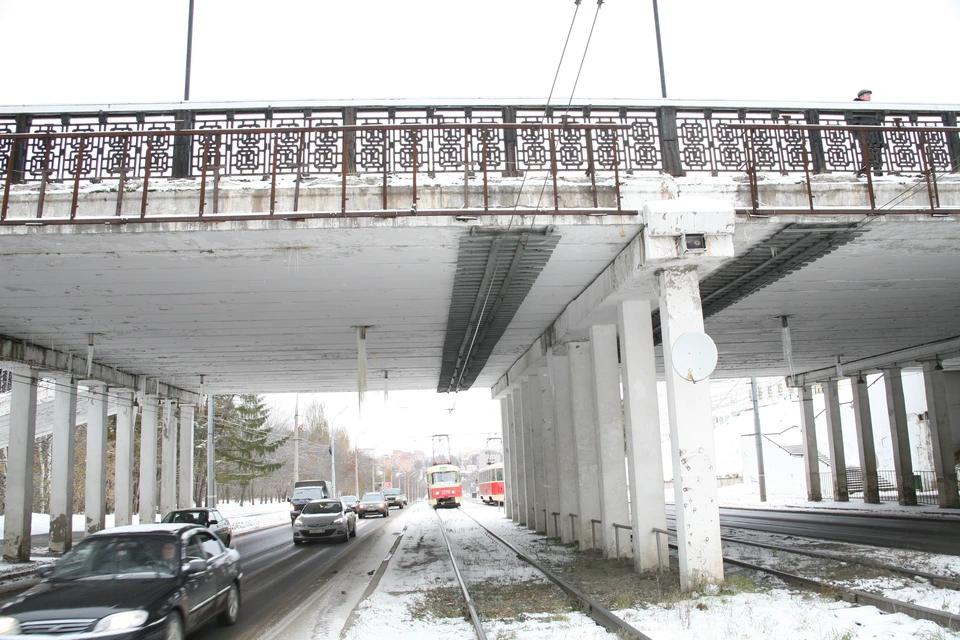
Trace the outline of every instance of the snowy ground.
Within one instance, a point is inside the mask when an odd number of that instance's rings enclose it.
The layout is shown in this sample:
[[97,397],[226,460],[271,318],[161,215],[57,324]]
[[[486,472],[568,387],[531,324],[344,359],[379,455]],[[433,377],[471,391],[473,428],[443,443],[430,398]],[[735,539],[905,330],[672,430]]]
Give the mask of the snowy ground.
[[[701,594],[613,611],[654,640],[744,639],[799,638],[815,640],[893,639],[908,638],[931,640],[960,639],[960,633],[948,631],[931,622],[915,620],[903,614],[885,614],[873,607],[853,607],[845,603],[776,585],[753,591],[726,590],[715,595]],[[342,636],[348,640],[363,640],[382,631],[383,617],[393,620],[391,636],[396,639],[434,637],[475,638],[471,625],[463,619],[425,614],[425,604],[435,589],[454,585],[433,511],[422,504],[408,512],[404,536],[375,592],[358,607],[356,619]],[[486,632],[491,639],[616,638],[579,612],[551,612],[491,621]],[[575,551],[559,545],[545,544],[542,537],[505,519],[502,510],[468,502],[463,509],[523,550],[549,563],[574,559]],[[877,590],[889,596],[915,602],[934,609],[960,613],[960,594],[897,576],[844,582],[850,588]],[[960,578],[960,557],[851,546],[832,544],[832,551],[859,553],[878,561]],[[529,571],[517,570],[501,552],[490,549],[490,540],[484,533],[451,521],[454,547],[473,551],[485,560],[494,573],[533,586],[537,580]],[[749,487],[737,486],[720,490],[724,506],[759,506]],[[803,497],[774,496],[764,507],[811,508]],[[742,554],[763,565],[773,553],[746,547]],[[797,560],[791,570],[816,572],[817,560]],[[868,509],[861,504],[824,503],[817,507],[829,509]],[[917,509],[907,509],[893,505],[880,508],[885,512],[917,513]],[[756,534],[752,540],[773,542]],[[461,571],[469,575],[472,569],[461,566]],[[933,516],[948,517],[934,511]]]

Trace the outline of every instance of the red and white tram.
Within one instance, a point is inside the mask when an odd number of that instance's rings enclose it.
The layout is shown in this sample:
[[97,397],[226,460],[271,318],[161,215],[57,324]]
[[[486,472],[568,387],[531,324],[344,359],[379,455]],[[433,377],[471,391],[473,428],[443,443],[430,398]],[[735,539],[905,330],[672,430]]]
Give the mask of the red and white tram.
[[433,508],[444,507],[459,507],[462,500],[462,477],[458,467],[450,464],[442,464],[428,467],[425,473],[428,493],[429,503]]
[[480,498],[484,503],[503,505],[504,501],[504,472],[503,463],[499,462],[486,466],[480,470],[479,481],[479,492]]

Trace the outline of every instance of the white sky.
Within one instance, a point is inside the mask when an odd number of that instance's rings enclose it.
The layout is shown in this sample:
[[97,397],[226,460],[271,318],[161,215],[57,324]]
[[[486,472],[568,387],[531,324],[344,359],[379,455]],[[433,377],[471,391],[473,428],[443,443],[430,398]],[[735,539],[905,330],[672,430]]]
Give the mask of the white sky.
[[[547,98],[575,7],[573,0],[271,0],[196,0],[191,97],[194,101],[484,98]],[[873,89],[875,101],[960,104],[955,76],[955,36],[960,30],[959,0],[808,0],[790,3],[761,0],[659,0],[668,94],[671,98],[692,99],[850,101],[862,87]],[[179,101],[183,95],[188,0],[0,0],[0,59],[5,60],[0,105]],[[618,98],[643,100],[661,97],[650,0],[606,0],[602,6],[573,102]],[[592,0],[582,1],[552,104],[567,103],[597,4]]]

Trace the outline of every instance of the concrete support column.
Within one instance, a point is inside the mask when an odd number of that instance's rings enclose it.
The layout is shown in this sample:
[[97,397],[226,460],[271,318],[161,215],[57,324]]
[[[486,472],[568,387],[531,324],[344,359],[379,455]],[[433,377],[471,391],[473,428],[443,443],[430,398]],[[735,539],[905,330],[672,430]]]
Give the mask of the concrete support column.
[[87,440],[85,502],[85,534],[89,535],[105,528],[106,504],[106,462],[107,450],[108,406],[107,400],[108,388],[104,383],[92,382],[88,384],[88,391],[84,400],[87,404]]
[[856,426],[859,457],[860,459],[863,490],[863,499],[865,503],[874,504],[880,503],[876,456],[868,390],[868,386],[863,375],[850,379],[853,386],[853,404]]
[[833,485],[833,497],[835,501],[845,502],[849,501],[849,497],[840,408],[838,381],[830,380],[822,383],[825,399],[825,413],[827,424],[828,443]]
[[891,443],[897,484],[899,504],[907,506],[917,506],[916,486],[913,470],[901,368],[897,367],[888,367],[883,370],[889,424],[891,435]]
[[523,406],[525,402],[522,387],[518,387],[512,394],[513,402],[513,416],[514,434],[517,445],[516,451],[517,463],[518,512],[517,523],[523,526],[528,526],[528,514],[530,510],[528,506],[529,495],[528,480],[528,469],[532,477],[532,469],[529,469],[529,455],[530,451],[525,433],[525,429],[523,417]]
[[547,534],[547,523],[548,515],[546,494],[547,490],[543,399],[541,378],[539,372],[529,377],[529,398],[531,433],[534,458],[534,468],[536,533]]
[[928,360],[923,362],[923,370],[935,471],[937,479],[939,506],[943,508],[960,508],[960,494],[958,494],[958,481],[955,463],[955,451],[950,427],[948,401],[942,367],[937,360]]
[[156,502],[157,496],[156,487],[157,465],[157,435],[159,398],[155,395],[144,395],[141,415],[141,436],[139,490],[139,523],[153,523],[156,519]]
[[179,460],[179,487],[177,503],[178,508],[188,508],[193,507],[194,459],[194,428],[195,406],[187,404],[180,404],[180,422],[179,437],[180,441]]
[[822,491],[820,475],[820,464],[813,401],[813,391],[811,385],[805,385],[800,388],[801,408],[801,431],[804,453],[804,464],[808,501],[822,501]]
[[10,403],[8,448],[7,452],[4,509],[5,516],[4,525],[3,558],[9,562],[30,562],[32,512],[34,483],[33,468],[35,446],[37,390],[38,379],[37,372],[20,363],[4,363],[3,368],[12,375]]
[[[617,331],[615,325],[595,325],[590,328],[592,352],[594,407],[596,414],[598,457],[600,472],[600,488],[601,524],[604,558],[617,558],[615,524],[626,525],[630,522],[628,500],[619,367],[617,351]],[[627,532],[623,531],[623,543],[620,547],[620,553],[628,557],[632,556],[632,545],[628,544]]]
[[579,511],[577,520],[579,547],[581,551],[594,548],[593,520],[601,520],[599,469],[596,435],[596,412],[594,408],[592,350],[590,342],[572,342],[567,345],[570,370],[571,404],[574,434],[577,452],[577,474],[579,485]]
[[579,510],[576,445],[573,427],[570,395],[571,391],[570,382],[569,360],[567,356],[560,356],[550,353],[548,357],[548,366],[551,372],[550,378],[553,384],[553,390],[557,456],[558,488],[560,537],[562,544],[569,544],[575,541],[577,537],[570,514],[577,514]]
[[514,488],[511,479],[511,473],[513,469],[513,463],[511,458],[512,446],[509,424],[509,395],[500,398],[501,410],[501,428],[503,448],[504,500],[505,517],[512,520],[513,512],[512,493]]
[[177,486],[177,437],[176,402],[172,399],[166,399],[163,404],[161,439],[161,476],[160,497],[161,517],[168,512],[176,508],[177,504],[176,492]]
[[676,372],[673,361],[673,345],[684,332],[703,332],[703,319],[696,268],[671,268],[659,271],[657,284],[660,306],[664,365],[670,423],[681,589],[689,592],[704,584],[719,584],[724,580],[720,533],[712,417],[709,381],[691,382]]
[[544,475],[545,485],[544,497],[546,512],[545,532],[548,537],[559,538],[558,530],[560,517],[559,498],[559,482],[554,393],[550,365],[539,369],[538,375],[540,386],[540,403],[542,426],[542,436],[544,460]]
[[136,417],[137,412],[133,402],[134,396],[133,390],[127,389],[118,389],[114,391],[117,397],[116,432],[115,496],[115,526],[123,526],[132,524],[133,506],[133,492],[134,436]]
[[519,525],[521,517],[520,497],[522,492],[522,486],[519,478],[523,475],[520,470],[522,451],[522,442],[516,428],[516,416],[514,405],[516,390],[507,393],[507,425],[510,435],[510,458],[511,464],[510,475],[505,477],[506,482],[511,485],[511,501],[512,507],[511,520]]
[[618,310],[618,324],[625,427],[628,482],[630,489],[630,522],[633,533],[633,552],[635,569],[640,572],[656,569],[662,564],[667,567],[669,558],[666,540],[662,540],[661,555],[658,559],[657,535],[652,528],[666,529],[664,484],[656,369],[650,302],[630,300],[620,304]]
[[542,497],[542,488],[537,486],[536,459],[536,450],[540,449],[542,462],[542,448],[539,441],[535,442],[534,417],[533,405],[535,400],[529,377],[521,382],[521,394],[522,398],[521,419],[524,441],[524,454],[526,501],[526,525],[528,529],[539,531],[538,522],[538,502]]
[[54,412],[53,419],[50,518],[49,550],[60,554],[72,549],[72,525],[74,493],[75,443],[76,434],[77,380],[70,375],[57,375],[55,379]]

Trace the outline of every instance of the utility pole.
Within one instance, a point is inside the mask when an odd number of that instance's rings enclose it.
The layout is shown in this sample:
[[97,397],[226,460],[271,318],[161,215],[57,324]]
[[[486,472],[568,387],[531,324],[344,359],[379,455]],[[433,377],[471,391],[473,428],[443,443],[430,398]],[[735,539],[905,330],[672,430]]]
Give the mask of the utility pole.
[[299,397],[297,394],[296,398],[295,413],[294,439],[294,462],[293,469],[295,487],[299,479],[299,434],[300,432],[298,420],[298,405]]
[[331,433],[330,438],[331,442],[330,446],[331,462],[331,477],[332,497],[337,496],[336,483],[336,473],[335,456],[336,446],[333,434],[333,430],[331,425]]
[[666,98],[667,94],[665,82],[665,76],[663,58],[661,38],[659,20],[658,7],[657,0],[652,0],[653,4],[653,9],[659,65],[662,98]]
[[193,23],[194,9],[194,0],[189,0],[188,33],[187,38],[186,61],[185,80],[184,97],[184,101],[189,101],[190,84],[192,49]]
[[207,425],[207,489],[206,506],[209,508],[215,508],[217,504],[215,488],[215,452],[214,429],[215,398],[213,394],[208,394]]
[[761,502],[766,502],[765,472],[763,456],[761,428],[759,413],[757,383],[756,377],[751,378],[754,415],[755,436],[758,471],[758,478]]
[[356,495],[358,500],[361,496],[359,489],[359,465],[360,461],[359,457],[358,438],[357,436],[357,441],[355,441],[355,477]]

